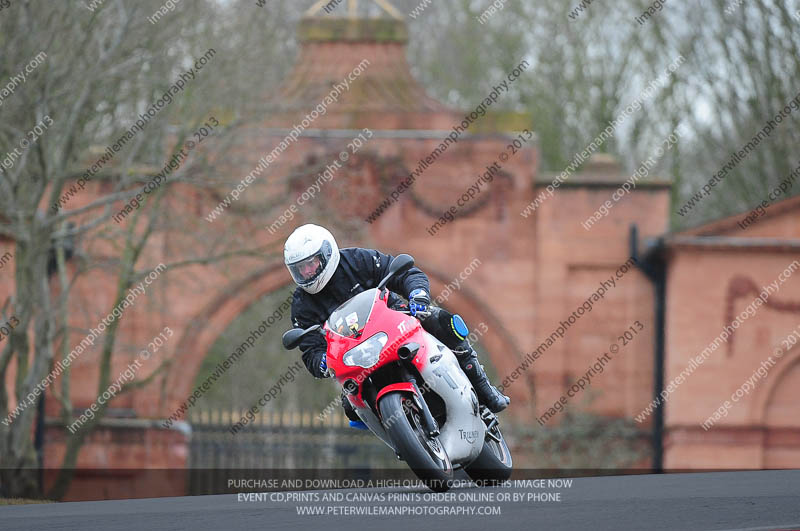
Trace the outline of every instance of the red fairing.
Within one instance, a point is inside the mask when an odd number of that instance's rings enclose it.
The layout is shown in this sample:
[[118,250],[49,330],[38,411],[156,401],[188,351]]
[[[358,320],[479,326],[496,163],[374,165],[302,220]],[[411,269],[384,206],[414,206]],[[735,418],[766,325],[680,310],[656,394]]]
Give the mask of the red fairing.
[[[411,316],[389,309],[380,291],[376,291],[370,314],[358,338],[343,336],[333,331],[327,321],[324,326],[327,340],[327,365],[335,374],[336,379],[342,384],[347,380],[354,380],[358,385],[358,393],[348,396],[352,404],[357,407],[366,407],[361,395],[363,381],[372,373],[387,364],[398,361],[397,351],[400,346],[412,342],[419,344],[420,348],[413,362],[419,371],[426,363],[424,332],[418,320]],[[371,367],[349,366],[342,361],[343,356],[351,349],[381,332],[385,333],[388,337],[386,344],[382,348],[378,361]]]

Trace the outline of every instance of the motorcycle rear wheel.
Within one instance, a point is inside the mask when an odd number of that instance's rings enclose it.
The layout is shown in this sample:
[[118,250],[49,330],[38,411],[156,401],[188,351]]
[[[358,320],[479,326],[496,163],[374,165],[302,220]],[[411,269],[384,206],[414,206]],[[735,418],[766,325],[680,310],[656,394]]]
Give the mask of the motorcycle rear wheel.
[[475,460],[465,467],[465,471],[472,480],[489,485],[497,484],[510,478],[513,467],[513,463],[510,451],[496,421],[496,420],[489,425],[483,447],[481,452]]
[[381,398],[379,405],[384,428],[391,439],[398,453],[422,482],[432,490],[438,492],[445,492],[452,486],[453,468],[449,457],[438,437],[429,437],[422,426],[420,408],[412,398],[401,392],[392,392]]

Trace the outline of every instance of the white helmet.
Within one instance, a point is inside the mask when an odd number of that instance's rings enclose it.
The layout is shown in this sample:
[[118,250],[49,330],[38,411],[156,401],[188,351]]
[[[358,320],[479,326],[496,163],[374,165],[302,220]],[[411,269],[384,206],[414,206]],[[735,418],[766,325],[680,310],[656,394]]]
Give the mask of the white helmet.
[[340,251],[333,236],[326,228],[312,224],[307,224],[297,228],[290,236],[285,243],[284,254],[284,261],[296,284],[309,293],[314,294],[322,290],[333,275],[340,261]]

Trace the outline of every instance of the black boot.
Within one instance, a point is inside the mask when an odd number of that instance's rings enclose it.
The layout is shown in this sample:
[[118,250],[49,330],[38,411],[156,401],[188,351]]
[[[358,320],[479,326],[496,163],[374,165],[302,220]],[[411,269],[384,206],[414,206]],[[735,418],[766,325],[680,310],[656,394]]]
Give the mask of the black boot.
[[489,382],[483,367],[479,364],[475,350],[469,344],[459,349],[452,350],[456,356],[460,366],[472,384],[475,390],[480,403],[485,406],[494,413],[498,413],[506,408],[510,403],[510,398],[504,395]]

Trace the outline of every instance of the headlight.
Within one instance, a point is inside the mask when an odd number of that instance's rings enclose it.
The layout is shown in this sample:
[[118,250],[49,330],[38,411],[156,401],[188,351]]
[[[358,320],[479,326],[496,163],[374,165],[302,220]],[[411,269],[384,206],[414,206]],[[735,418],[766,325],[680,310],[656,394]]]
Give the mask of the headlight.
[[345,365],[352,366],[359,366],[365,368],[369,368],[375,365],[379,359],[382,348],[386,345],[388,338],[386,333],[380,332],[345,353],[342,360]]

